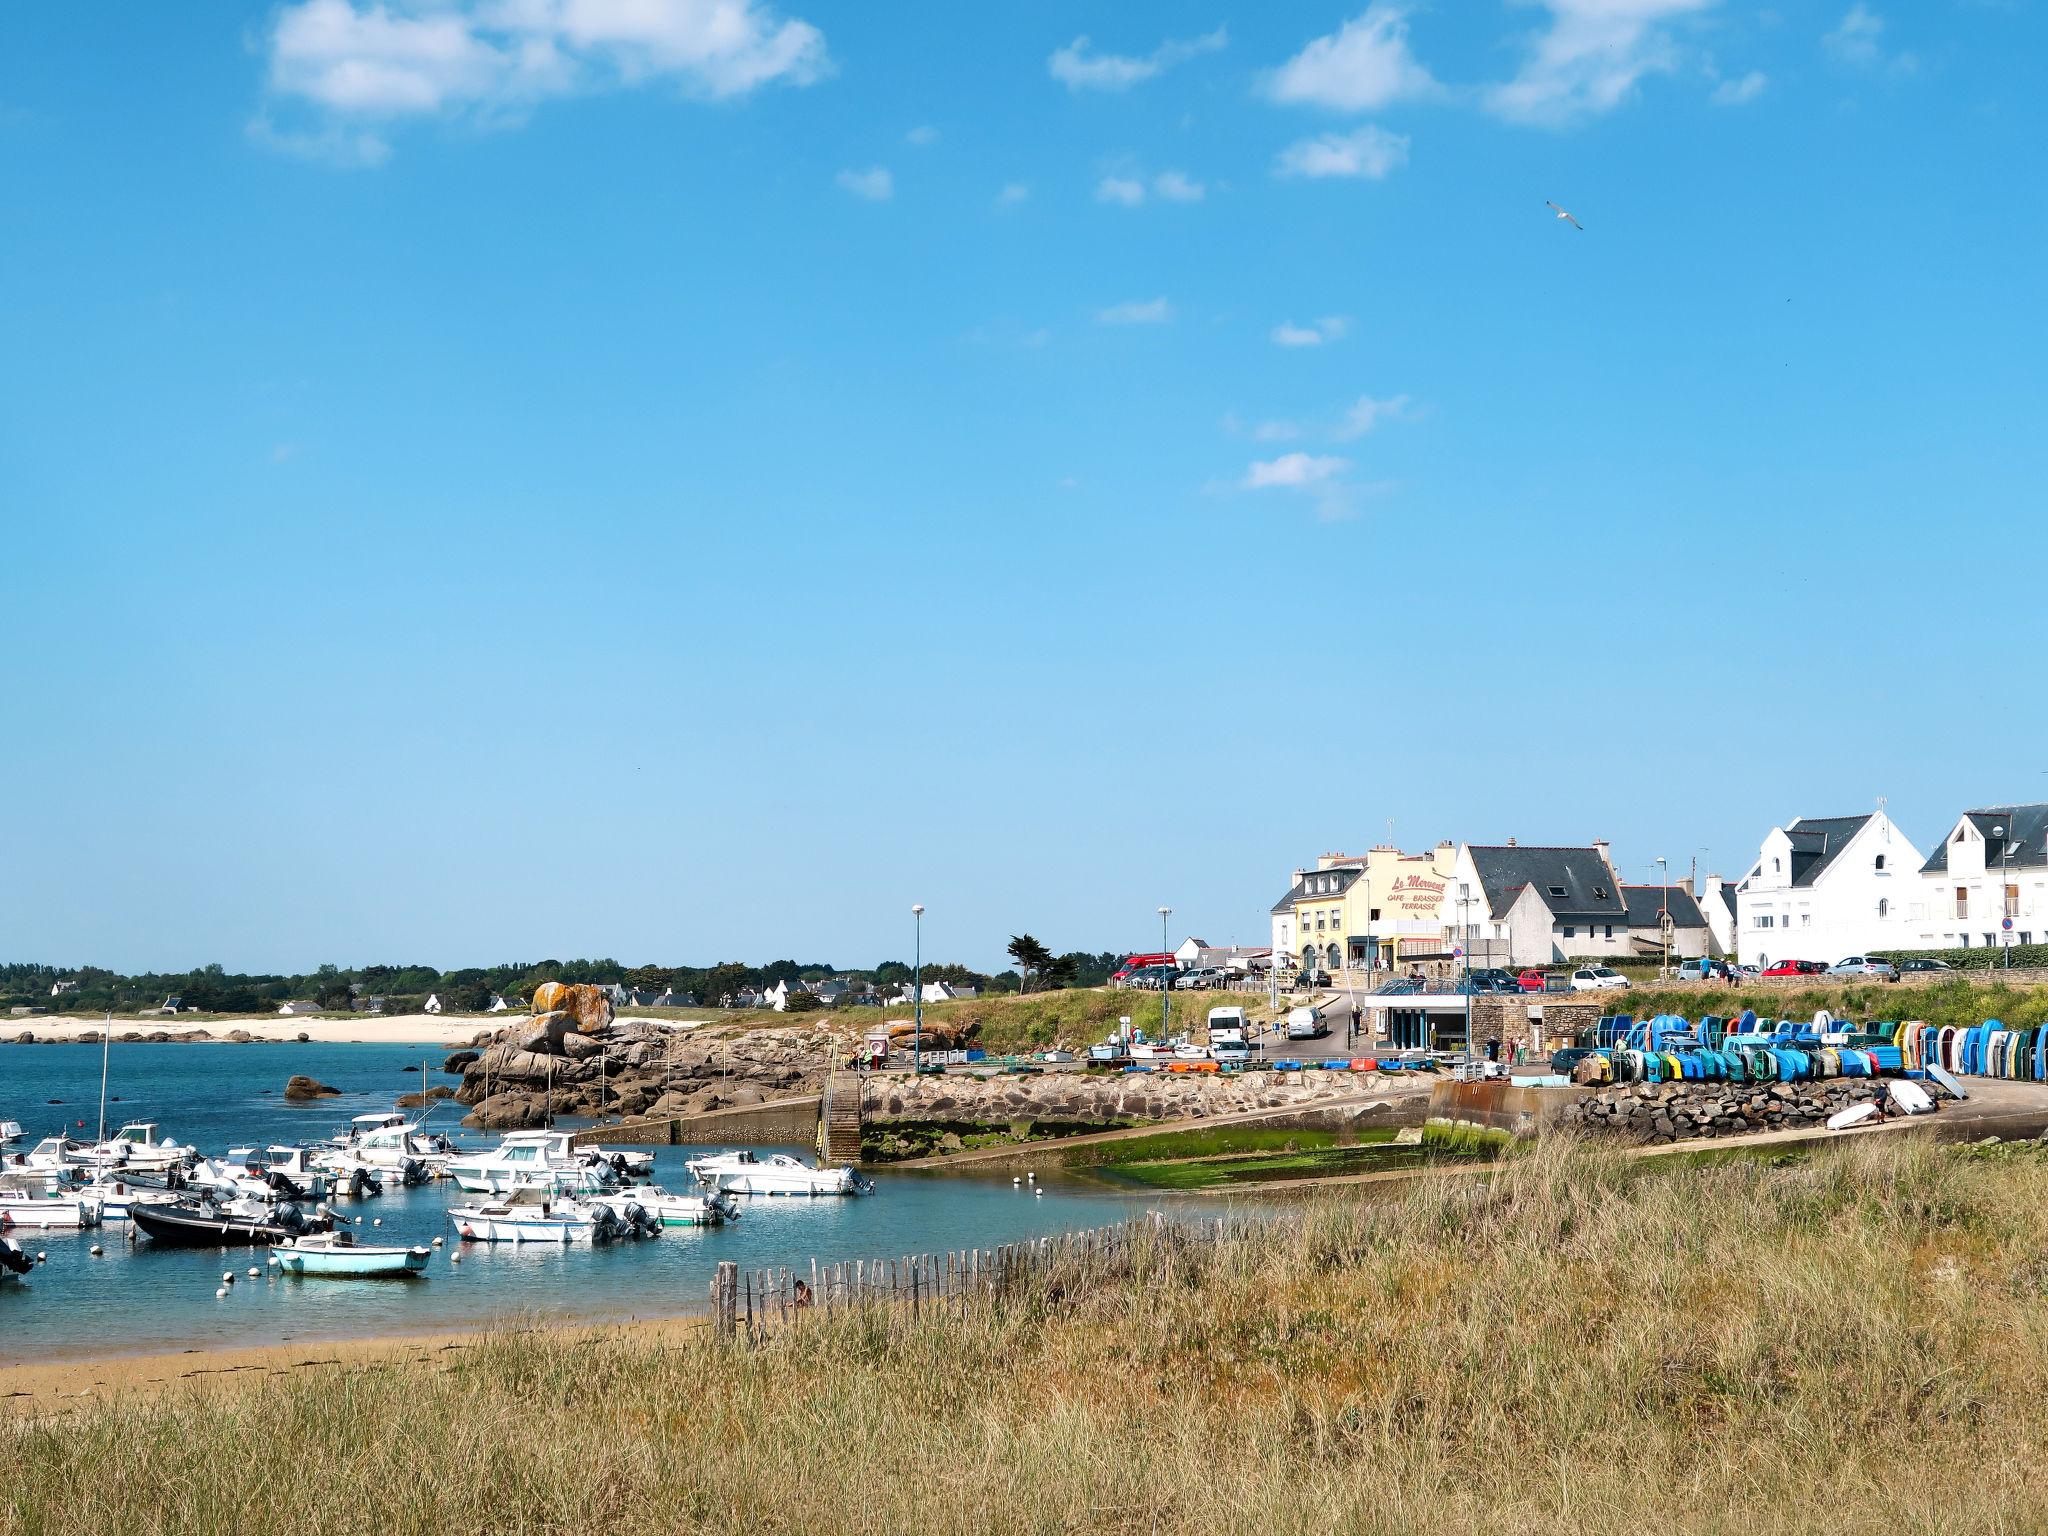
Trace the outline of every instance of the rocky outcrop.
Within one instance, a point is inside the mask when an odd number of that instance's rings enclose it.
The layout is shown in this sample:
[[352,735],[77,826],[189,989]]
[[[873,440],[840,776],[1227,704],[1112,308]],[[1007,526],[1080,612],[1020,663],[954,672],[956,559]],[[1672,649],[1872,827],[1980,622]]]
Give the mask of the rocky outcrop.
[[497,1032],[461,1069],[464,1081],[454,1097],[472,1108],[466,1123],[488,1129],[520,1128],[541,1124],[547,1114],[589,1116],[680,1115],[816,1091],[837,1051],[830,1034],[822,1028],[753,1030],[733,1035],[686,1035],[647,1021],[609,1021],[590,1031],[574,1028],[568,1010],[558,1010],[562,1020],[522,1019]]
[[1882,1080],[1836,1079],[1822,1082],[1734,1084],[1688,1083],[1613,1085],[1560,1110],[1559,1124],[1648,1144],[1815,1127],[1845,1107],[1878,1100],[1887,1090]]
[[1374,1098],[1390,1090],[1390,1082],[1378,1073],[1320,1072],[1217,1074],[1092,1074],[1073,1072],[977,1077],[956,1074],[912,1080],[895,1078],[870,1080],[863,1105],[867,1122],[1102,1124],[1208,1117],[1264,1109],[1278,1109],[1362,1096]]
[[285,1099],[305,1100],[338,1095],[339,1090],[302,1074],[296,1074],[290,1077],[283,1091]]

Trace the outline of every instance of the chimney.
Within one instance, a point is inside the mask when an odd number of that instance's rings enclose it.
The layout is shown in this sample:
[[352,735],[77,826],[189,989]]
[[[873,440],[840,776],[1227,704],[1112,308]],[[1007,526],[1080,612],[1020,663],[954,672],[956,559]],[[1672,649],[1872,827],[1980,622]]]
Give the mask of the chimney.
[[1611,866],[1610,845],[1605,839],[1595,839],[1592,846],[1596,854],[1603,863]]
[[1689,897],[1695,896],[1693,877],[1688,875],[1679,878],[1676,882],[1677,887]]
[[1507,846],[1511,848],[1517,846],[1517,839],[1513,835],[1507,838]]

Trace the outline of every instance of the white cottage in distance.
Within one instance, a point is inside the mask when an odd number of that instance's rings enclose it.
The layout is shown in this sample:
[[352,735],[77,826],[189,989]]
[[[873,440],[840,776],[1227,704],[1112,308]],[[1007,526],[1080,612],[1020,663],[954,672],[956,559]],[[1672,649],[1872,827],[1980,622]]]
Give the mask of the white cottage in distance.
[[1965,812],[1920,867],[1918,888],[1910,894],[1900,943],[1905,947],[1926,949],[1984,947],[2048,940],[2048,804],[1993,806]]
[[1832,964],[1848,956],[1899,947],[1906,942],[1906,909],[1920,894],[1922,856],[1882,809],[1862,816],[1799,819],[1773,830],[1763,841],[1756,864],[1737,887],[1737,952],[1741,963],[1765,965],[1792,958]]

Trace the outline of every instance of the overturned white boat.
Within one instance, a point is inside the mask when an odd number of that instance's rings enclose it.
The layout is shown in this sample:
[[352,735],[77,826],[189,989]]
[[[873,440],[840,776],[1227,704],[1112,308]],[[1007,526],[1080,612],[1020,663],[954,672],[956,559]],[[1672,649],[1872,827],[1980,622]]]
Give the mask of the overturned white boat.
[[870,1192],[873,1185],[849,1166],[832,1169],[816,1167],[788,1153],[774,1153],[764,1158],[744,1149],[688,1161],[685,1166],[707,1189],[739,1195],[775,1195],[808,1196],[847,1195]]

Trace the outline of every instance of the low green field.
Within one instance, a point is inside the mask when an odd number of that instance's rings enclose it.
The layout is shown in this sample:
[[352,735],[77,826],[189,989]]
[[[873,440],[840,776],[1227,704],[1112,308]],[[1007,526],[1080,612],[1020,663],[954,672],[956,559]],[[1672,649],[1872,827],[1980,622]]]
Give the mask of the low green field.
[[[1431,1159],[1431,1152],[1417,1144],[1393,1145],[1393,1130],[1365,1131],[1347,1145],[1336,1145],[1333,1138],[1322,1143],[1248,1155],[1118,1162],[1105,1170],[1116,1181],[1163,1189],[1198,1190],[1264,1186],[1312,1178],[1419,1167]],[[1304,1141],[1309,1133],[1295,1133]]]

